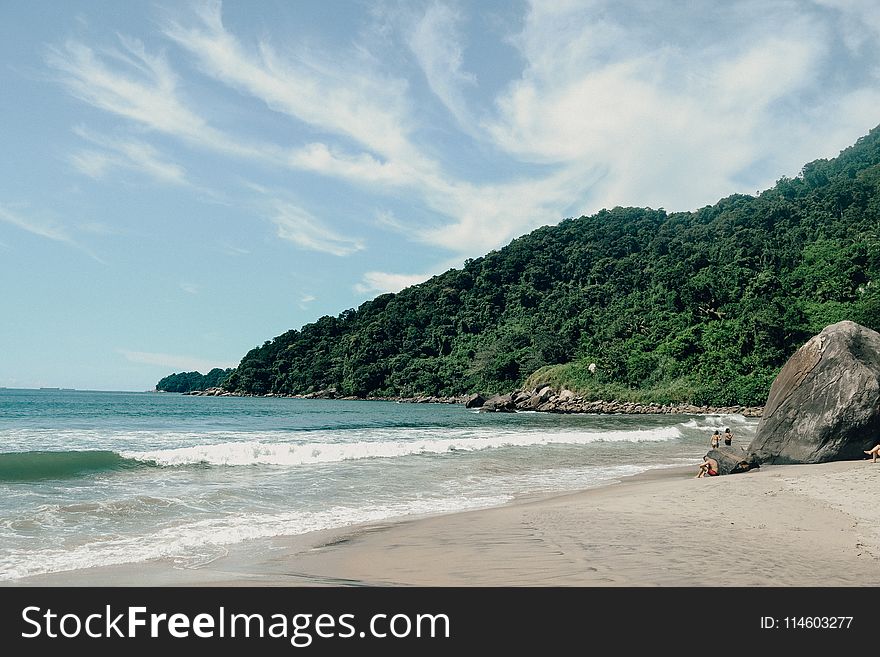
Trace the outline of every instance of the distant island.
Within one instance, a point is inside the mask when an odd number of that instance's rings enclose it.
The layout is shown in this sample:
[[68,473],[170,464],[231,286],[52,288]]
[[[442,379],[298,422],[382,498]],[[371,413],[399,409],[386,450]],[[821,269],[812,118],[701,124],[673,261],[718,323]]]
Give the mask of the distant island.
[[504,247],[395,294],[383,294],[359,306],[289,331],[249,351],[234,370],[176,374],[161,380],[156,389],[175,391],[216,386],[242,394],[306,395],[331,390],[338,396],[375,397],[455,396],[473,392],[501,392],[547,384],[575,391],[585,399],[630,401],[635,403],[762,406],[776,373],[800,344],[829,324],[848,319],[878,331],[880,324],[880,128],[876,128],[836,158],[808,163],[796,178],[781,178],[775,186],[755,196],[736,194],[693,212],[668,213],[662,209],[619,207],[538,229]]
[[183,393],[217,387],[228,378],[233,371],[231,368],[227,369],[215,368],[203,375],[198,371],[188,372],[174,373],[163,378],[156,384],[156,390],[164,392],[174,392]]

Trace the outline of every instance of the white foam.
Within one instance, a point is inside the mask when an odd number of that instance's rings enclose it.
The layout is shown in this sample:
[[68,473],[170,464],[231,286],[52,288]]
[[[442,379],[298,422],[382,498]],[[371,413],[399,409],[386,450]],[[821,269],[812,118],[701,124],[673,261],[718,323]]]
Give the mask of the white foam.
[[372,458],[390,458],[422,454],[441,454],[462,451],[466,452],[505,447],[528,447],[558,444],[571,445],[583,445],[600,442],[645,442],[668,441],[682,436],[677,427],[663,427],[654,429],[589,432],[570,431],[551,433],[514,433],[477,437],[464,436],[449,438],[423,437],[436,435],[436,431],[407,431],[406,440],[383,440],[344,442],[271,443],[252,441],[242,441],[158,450],[121,452],[122,457],[168,466],[199,464],[231,466],[252,465],[281,465],[288,466],[335,462]]
[[0,580],[12,580],[38,574],[145,561],[160,558],[172,558],[179,562],[191,564],[204,563],[206,554],[214,558],[224,553],[223,546],[253,539],[302,534],[309,532],[344,527],[359,523],[379,521],[394,517],[448,512],[503,504],[511,499],[507,494],[474,498],[458,497],[426,499],[372,506],[367,508],[335,507],[317,512],[298,511],[270,514],[247,513],[230,517],[207,519],[159,529],[147,535],[93,541],[73,548],[26,549],[10,550],[0,561]]
[[726,415],[708,415],[700,419],[692,418],[684,422],[676,425],[680,427],[703,430],[713,430],[717,429],[722,431],[726,428],[739,425],[744,428],[758,425],[758,420],[754,418],[748,418],[744,416],[736,414],[730,414]]

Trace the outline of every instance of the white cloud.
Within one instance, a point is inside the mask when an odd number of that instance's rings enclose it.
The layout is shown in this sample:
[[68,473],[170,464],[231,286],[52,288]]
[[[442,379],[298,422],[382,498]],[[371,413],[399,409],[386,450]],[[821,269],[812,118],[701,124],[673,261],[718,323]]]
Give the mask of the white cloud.
[[43,221],[22,215],[19,211],[14,211],[0,203],[0,221],[9,224],[38,236],[55,241],[67,243],[71,245],[78,246],[65,228],[55,222]]
[[366,69],[364,63],[349,58],[350,52],[341,57],[328,52],[313,54],[311,50],[300,49],[291,57],[280,55],[268,41],[260,41],[255,50],[248,50],[223,26],[220,2],[204,2],[196,9],[197,25],[189,27],[171,21],[166,28],[166,35],[195,56],[206,73],[265,102],[268,107],[333,133],[345,135],[385,157],[413,154],[406,138],[409,114],[406,105],[406,81],[387,77]]
[[302,293],[299,297],[298,301],[298,305],[300,309],[305,310],[308,308],[309,304],[317,300],[317,297],[311,294],[306,293]]
[[277,233],[280,238],[291,242],[304,249],[322,252],[337,256],[344,256],[349,255],[364,248],[362,240],[341,235],[325,225],[305,210],[289,203],[277,200],[274,204],[274,213],[271,219],[277,228]]
[[54,221],[41,219],[23,215],[21,212],[0,204],[0,222],[6,223],[35,235],[54,241],[67,244],[83,252],[91,258],[102,264],[107,264],[89,249],[75,240],[71,235],[66,227]]
[[201,286],[197,284],[188,282],[181,282],[179,285],[180,289],[188,294],[195,295],[199,293],[201,289]]
[[219,245],[220,250],[225,254],[231,256],[239,256],[246,255],[250,254],[250,250],[231,244],[227,242],[221,242]]
[[433,275],[431,274],[399,274],[374,271],[364,273],[362,280],[353,287],[354,291],[360,294],[374,294],[391,292],[395,293],[407,287],[421,283],[425,281]]
[[225,361],[213,361],[187,356],[151,352],[135,351],[124,349],[116,349],[128,361],[135,363],[162,367],[174,372],[183,371],[197,371],[204,374],[217,367],[225,369],[236,366],[238,364]]
[[[742,189],[741,176],[756,162],[768,159],[799,166],[779,142],[808,125],[814,130],[817,110],[827,120],[826,135],[847,118],[830,111],[842,103],[823,87],[820,74],[830,54],[828,27],[809,11],[784,2],[762,4],[762,21],[743,20],[754,3],[704,6],[676,24],[675,7],[660,13],[651,5],[601,2],[560,5],[534,2],[531,6],[522,32],[514,41],[527,63],[522,75],[497,100],[497,115],[485,125],[498,146],[517,158],[566,166],[596,163],[606,170],[601,184],[583,197],[591,211],[620,204],[688,210]],[[699,30],[705,21],[716,27],[712,40],[701,39]],[[868,127],[880,119],[880,111],[873,111]],[[750,182],[769,186],[773,178]],[[686,25],[685,34],[674,35]]]
[[389,210],[380,210],[376,212],[375,219],[377,225],[400,233],[409,232],[410,228],[403,222],[397,219],[397,218],[393,212]]
[[880,14],[875,0],[813,0],[817,4],[837,11],[841,23],[842,36],[845,43],[852,51],[859,52],[868,44],[872,44],[876,49],[878,37],[880,39]]
[[[178,96],[178,79],[163,55],[149,54],[140,41],[120,36],[121,49],[109,49],[97,52],[84,44],[73,40],[68,41],[63,48],[51,47],[47,55],[47,63],[65,75],[61,80],[73,95],[95,107],[119,116],[156,131],[178,137],[190,143],[233,155],[261,159],[271,158],[278,151],[263,145],[248,144],[212,127]],[[136,157],[144,155],[136,148],[132,154]]]
[[[459,252],[474,254],[493,248],[525,229],[557,219],[572,197],[532,198],[531,193],[556,186],[560,176],[553,174],[543,179],[482,187],[457,180],[443,172],[441,165],[412,143],[411,136],[416,120],[406,94],[407,82],[374,72],[370,58],[358,56],[357,49],[337,53],[300,51],[280,54],[265,40],[249,51],[223,26],[219,2],[209,2],[197,9],[194,28],[168,22],[165,34],[193,55],[209,75],[264,102],[267,106],[346,141],[350,145],[315,142],[288,149],[275,144],[253,144],[213,128],[178,97],[177,78],[164,56],[148,54],[138,41],[122,38],[125,52],[104,51],[99,54],[81,44],[69,42],[63,54],[54,49],[49,62],[67,75],[66,83],[74,94],[90,103],[145,126],[219,152],[342,179],[374,192],[413,197],[437,214],[438,223],[449,220],[449,230],[412,228],[410,236]],[[344,237],[303,210],[275,212],[279,236],[306,248],[342,256],[363,248],[361,240]],[[449,80],[460,83],[471,79],[459,69],[454,48],[445,54],[422,52],[424,63],[432,62],[436,85],[442,60],[452,67]],[[105,154],[81,153],[76,164],[90,175],[101,176],[114,161]],[[453,16],[436,4],[420,24],[426,30],[448,31]],[[524,190],[519,194],[505,195],[505,188]],[[351,142],[368,150],[350,150]],[[497,201],[490,208],[485,197]],[[527,217],[531,208],[539,211]]]
[[602,174],[591,168],[572,165],[546,177],[534,179],[525,179],[494,185],[479,185],[457,184],[453,193],[431,193],[425,200],[430,206],[455,220],[438,226],[417,231],[417,236],[424,241],[442,246],[453,252],[479,254],[508,242],[514,237],[539,226],[557,223],[571,207],[579,215],[578,201],[583,198]]
[[457,28],[462,16],[448,6],[438,2],[431,5],[414,27],[406,41],[423,71],[432,91],[454,116],[462,128],[469,132],[473,131],[473,120],[467,107],[463,92],[463,87],[475,87],[477,83],[475,76],[463,70],[463,49]]
[[90,150],[82,150],[77,153],[71,155],[69,159],[72,165],[79,171],[85,175],[94,179],[100,179],[104,177],[109,169],[114,165],[114,158],[107,153]]
[[142,141],[130,139],[113,139],[92,134],[80,126],[74,130],[80,137],[108,149],[102,152],[91,150],[84,150],[70,157],[75,167],[86,175],[96,179],[102,178],[110,167],[125,168],[141,172],[161,182],[177,185],[188,185],[185,171],[181,166],[165,160],[156,148]]
[[[400,68],[379,68],[389,61],[357,43],[324,49],[238,36],[224,26],[220,2],[202,2],[184,19],[166,21],[162,32],[209,77],[309,129],[305,144],[259,143],[213,127],[197,110],[163,54],[149,53],[139,41],[122,38],[120,49],[96,51],[76,41],[50,51],[49,59],[74,95],[117,116],[217,153],[337,179],[417,207],[418,224],[390,216],[380,224],[460,255],[478,255],[538,226],[613,205],[662,206],[671,210],[692,209],[736,191],[752,192],[818,156],[833,155],[880,120],[880,93],[869,78],[841,83],[834,75],[839,38],[861,52],[878,45],[880,22],[870,3],[841,0],[820,0],[826,7],[780,1],[685,5],[574,0],[530,3],[519,33],[510,37],[523,63],[521,74],[494,99],[493,111],[478,122],[471,118],[466,97],[485,91],[464,66],[466,16],[438,1],[427,5],[415,21],[409,12],[396,13],[397,26],[432,90],[489,159],[505,165],[491,182],[473,182],[465,167],[444,157],[445,148],[433,142],[422,106]],[[363,242],[300,208],[282,203],[271,211],[280,237],[304,248],[344,256],[363,248]],[[76,154],[75,164],[88,175],[100,176],[121,160],[170,182],[186,174],[143,143],[140,148],[89,150]],[[397,46],[386,22],[380,47]]]

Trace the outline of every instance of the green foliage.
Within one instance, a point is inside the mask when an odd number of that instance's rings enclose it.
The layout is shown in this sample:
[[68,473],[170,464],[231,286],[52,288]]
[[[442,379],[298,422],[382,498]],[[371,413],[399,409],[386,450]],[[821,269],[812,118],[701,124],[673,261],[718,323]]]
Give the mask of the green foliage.
[[880,330],[880,127],[832,160],[818,160],[805,166],[797,179],[784,178],[759,196],[734,195],[694,212],[668,214],[662,210],[620,207],[538,229],[503,248],[395,294],[384,294],[354,309],[286,333],[250,351],[223,385],[232,390],[256,393],[309,393],[333,387],[339,394],[373,396],[505,391],[542,379],[600,398],[640,401],[762,405],[775,373],[799,345],[826,325],[846,318]]
[[175,392],[182,393],[216,387],[220,387],[234,370],[228,369],[214,368],[204,375],[196,371],[176,373],[166,376],[159,381],[156,386],[156,391]]

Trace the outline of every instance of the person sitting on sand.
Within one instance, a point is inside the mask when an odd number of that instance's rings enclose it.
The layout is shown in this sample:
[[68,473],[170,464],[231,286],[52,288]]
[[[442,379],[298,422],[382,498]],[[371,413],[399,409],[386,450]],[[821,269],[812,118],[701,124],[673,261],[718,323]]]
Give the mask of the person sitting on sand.
[[718,476],[718,464],[716,460],[704,455],[703,460],[699,467],[699,471],[695,478],[702,478],[706,476]]
[[872,455],[872,463],[876,462],[878,458],[878,454],[880,454],[880,444],[877,444],[870,450],[863,451],[868,455]]
[[726,427],[724,437],[724,444],[727,446],[731,446],[733,437],[733,435],[730,429]]
[[720,435],[719,430],[716,429],[713,434],[711,438],[711,447],[714,449],[718,448],[720,444]]

